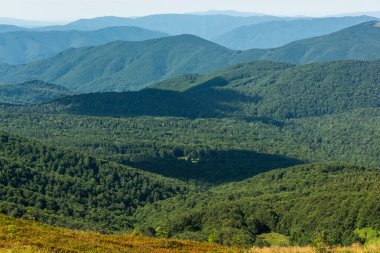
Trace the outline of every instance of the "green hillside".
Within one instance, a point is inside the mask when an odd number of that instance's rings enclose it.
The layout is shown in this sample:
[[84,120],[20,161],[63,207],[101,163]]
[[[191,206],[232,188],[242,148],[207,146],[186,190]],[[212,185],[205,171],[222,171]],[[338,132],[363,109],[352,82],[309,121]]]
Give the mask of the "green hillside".
[[255,243],[260,244],[260,234],[272,232],[280,233],[289,237],[291,242],[299,244],[309,244],[319,233],[324,232],[334,244],[342,244],[347,245],[360,240],[354,230],[369,227],[376,230],[380,230],[379,209],[379,189],[380,170],[344,165],[322,164],[300,166],[268,172],[238,183],[229,184],[214,188],[207,192],[172,198],[153,205],[149,205],[136,211],[136,220],[143,227],[158,226],[165,227],[168,234],[177,238],[181,238],[213,241],[228,245],[251,245]]
[[320,36],[339,31],[339,30],[365,22],[377,20],[377,18],[366,16],[360,16],[356,17],[345,17],[335,18],[329,17],[325,18],[303,19],[274,21],[239,27],[212,39],[212,41],[232,49],[243,50],[258,48],[275,48],[283,46],[291,42],[312,37]]
[[78,96],[67,97],[57,101],[55,105],[64,105],[65,111],[75,113],[91,115],[108,115],[129,117],[142,115],[188,117],[188,118],[229,117],[244,119],[264,118],[280,120],[288,118],[298,118],[345,112],[355,109],[361,108],[380,107],[380,102],[379,98],[380,62],[338,61],[339,62],[321,63],[302,65],[295,65],[267,62],[259,62],[237,65],[228,69],[203,76],[195,75],[187,75],[161,82],[141,91],[135,92],[86,94]]
[[27,63],[56,55],[58,53],[70,48],[75,48],[100,45],[119,40],[122,41],[139,41],[157,38],[167,36],[165,34],[136,27],[110,27],[94,31],[76,31],[72,30],[68,31],[54,31],[40,32],[31,30],[27,31],[0,33],[0,64],[20,64]]
[[155,81],[168,77],[190,72],[206,73],[213,70],[224,67],[238,60],[240,53],[228,49],[191,35],[178,36],[139,42],[114,42],[103,46],[75,49],[71,49],[51,58],[25,65],[13,66],[3,66],[0,70],[2,75],[1,80],[8,83],[18,83],[23,81],[37,78],[41,80],[55,83],[76,91],[86,92],[95,91],[114,91],[137,90]]
[[47,83],[40,81],[36,80],[16,85],[0,85],[0,103],[11,104],[32,104],[46,102],[54,100],[72,94],[70,91],[63,87],[52,84]]
[[82,228],[103,231],[125,231],[131,228],[132,224],[129,217],[139,206],[177,195],[188,191],[187,186],[178,181],[142,172],[128,167],[72,152],[49,147],[35,142],[13,136],[5,133],[0,134],[0,209],[2,213],[13,216],[31,218],[42,222],[75,228]]

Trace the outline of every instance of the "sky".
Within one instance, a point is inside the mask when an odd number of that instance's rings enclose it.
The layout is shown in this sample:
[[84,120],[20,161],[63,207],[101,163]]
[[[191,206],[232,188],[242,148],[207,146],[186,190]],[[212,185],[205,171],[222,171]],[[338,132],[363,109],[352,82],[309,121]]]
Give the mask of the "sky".
[[53,21],[69,21],[81,18],[90,18],[100,16],[117,16],[126,17],[165,13],[186,13],[210,10],[232,10],[250,12],[257,12],[274,15],[289,16],[301,15],[306,16],[324,16],[342,13],[347,13],[373,11],[380,11],[380,0],[0,0],[0,17],[8,17],[32,20]]

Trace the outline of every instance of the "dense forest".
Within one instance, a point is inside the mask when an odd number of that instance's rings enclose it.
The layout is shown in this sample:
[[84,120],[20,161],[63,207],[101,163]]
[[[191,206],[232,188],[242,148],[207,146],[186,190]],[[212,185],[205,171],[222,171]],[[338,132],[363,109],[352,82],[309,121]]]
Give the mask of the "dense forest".
[[354,109],[379,107],[380,99],[379,85],[380,74],[377,70],[380,66],[380,61],[337,61],[339,62],[319,63],[303,65],[293,65],[269,62],[259,62],[237,65],[225,70],[206,75],[187,75],[161,82],[137,92],[105,93],[93,93],[67,97],[45,106],[48,111],[52,109],[72,113],[90,115],[128,117],[145,116],[170,116],[192,118],[235,118],[248,120],[263,119],[274,120],[318,116],[329,114],[346,112]]
[[348,245],[360,240],[354,230],[368,227],[379,230],[380,204],[379,194],[380,188],[378,183],[380,175],[379,169],[370,169],[345,165],[323,164],[298,166],[280,170],[271,171],[241,182],[229,184],[214,188],[206,192],[175,197],[161,202],[157,204],[149,205],[136,212],[136,218],[146,230],[149,226],[160,226],[164,228],[167,235],[185,239],[210,240],[229,245],[250,245],[254,243],[261,244],[256,235],[272,232],[276,232],[289,236],[291,242],[302,245],[311,243],[318,234],[323,232],[327,234],[334,244],[341,244]]
[[37,80],[33,80],[27,82],[15,85],[0,85],[0,103],[9,104],[31,104],[47,102],[73,94],[69,90],[63,87],[56,85],[47,83]]
[[181,182],[146,173],[124,166],[67,151],[58,150],[38,143],[15,137],[5,133],[0,134],[0,193],[0,206],[1,212],[12,216],[21,217],[64,226],[103,231],[127,230],[132,227],[129,216],[133,213],[138,206],[184,193],[188,191],[188,187]]

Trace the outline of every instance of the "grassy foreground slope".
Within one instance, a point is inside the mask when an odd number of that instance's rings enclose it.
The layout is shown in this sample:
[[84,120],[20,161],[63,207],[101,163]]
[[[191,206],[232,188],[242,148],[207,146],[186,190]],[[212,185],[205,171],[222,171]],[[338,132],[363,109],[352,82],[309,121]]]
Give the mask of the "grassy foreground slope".
[[[103,235],[91,232],[78,231],[59,228],[41,224],[36,222],[18,219],[0,215],[0,253],[47,253],[54,252],[67,253],[65,252],[76,253],[86,252],[90,253],[101,252],[117,253],[115,252],[144,253],[172,253],[204,252],[213,253],[236,253],[240,252],[253,253],[315,253],[314,247],[269,247],[245,249],[226,247],[211,243],[203,243],[192,241],[173,239],[163,239],[144,237],[136,234],[124,235]],[[330,249],[332,253],[377,253],[380,249],[380,245],[376,244],[363,246],[356,245],[349,247],[335,247]]]
[[144,237],[136,235],[103,235],[91,232],[84,232],[59,228],[41,224],[36,222],[28,221],[9,217],[0,214],[0,253],[11,252],[27,253],[36,252],[72,252],[70,253],[79,252],[107,252],[111,253],[122,252],[150,253],[189,252],[241,252],[237,249],[227,248],[214,244],[180,240],[170,240]]

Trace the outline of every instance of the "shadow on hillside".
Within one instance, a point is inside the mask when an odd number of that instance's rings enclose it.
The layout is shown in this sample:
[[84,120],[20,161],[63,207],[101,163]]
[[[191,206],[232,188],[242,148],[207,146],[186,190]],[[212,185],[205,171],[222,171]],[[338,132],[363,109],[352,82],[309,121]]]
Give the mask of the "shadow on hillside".
[[205,183],[216,184],[244,180],[260,173],[274,169],[287,167],[304,163],[301,161],[279,155],[266,154],[248,151],[239,151],[235,150],[227,151],[194,151],[184,154],[182,150],[177,150],[176,155],[170,154],[158,155],[155,157],[136,157],[130,161],[120,162],[143,170],[186,181],[197,180]]
[[135,92],[111,93],[96,93],[67,97],[55,102],[64,106],[66,111],[70,113],[99,116],[133,117],[140,116],[168,116],[192,118],[222,118],[228,116],[239,116],[242,110],[241,105],[247,103],[255,104],[259,102],[261,98],[249,96],[229,89],[219,87],[226,84],[225,80],[220,78],[213,79],[203,84],[183,92],[155,89],[146,89]]

